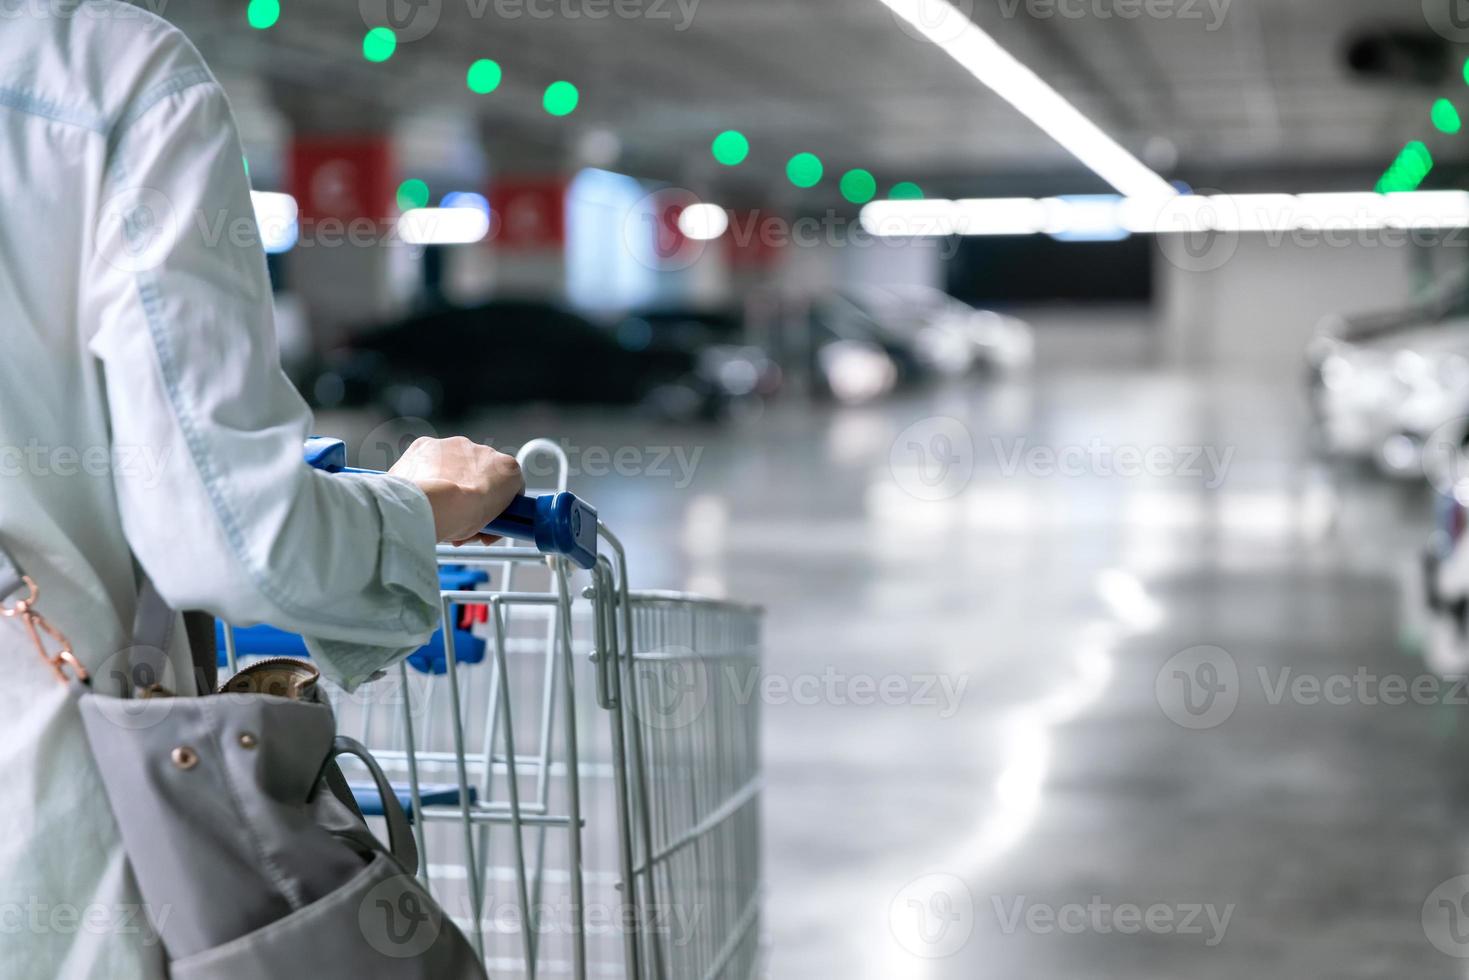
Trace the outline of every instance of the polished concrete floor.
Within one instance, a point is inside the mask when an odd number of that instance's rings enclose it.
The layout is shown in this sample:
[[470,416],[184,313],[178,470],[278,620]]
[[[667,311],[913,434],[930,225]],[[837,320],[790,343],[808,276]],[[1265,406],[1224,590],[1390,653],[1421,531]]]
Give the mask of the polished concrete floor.
[[[841,412],[786,405],[726,430],[667,430],[614,420],[527,415],[489,421],[471,435],[503,443],[555,431],[586,464],[573,482],[628,539],[637,585],[702,589],[762,602],[768,609],[764,719],[768,974],[777,978],[1025,978],[1448,977],[1465,975],[1462,888],[1437,886],[1469,870],[1469,806],[1464,763],[1469,699],[1451,689],[1397,706],[1382,678],[1423,675],[1399,614],[1402,571],[1423,539],[1428,505],[1419,493],[1311,459],[1303,399],[1292,378],[1195,378],[1150,367],[1145,335],[1061,333],[1043,337],[1041,366],[1030,380],[976,381]],[[646,465],[605,474],[587,447],[639,450]],[[651,465],[663,448],[682,447],[684,464]]]

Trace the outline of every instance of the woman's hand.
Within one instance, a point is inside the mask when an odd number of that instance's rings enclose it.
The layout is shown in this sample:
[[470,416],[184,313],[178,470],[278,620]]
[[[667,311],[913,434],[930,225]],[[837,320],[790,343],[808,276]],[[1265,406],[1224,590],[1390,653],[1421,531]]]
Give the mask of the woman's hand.
[[503,513],[513,499],[524,491],[525,485],[519,463],[512,457],[459,436],[446,439],[417,438],[389,473],[416,484],[427,496],[433,512],[437,541],[461,544],[473,541],[489,544],[499,539],[495,536],[483,534],[481,529]]

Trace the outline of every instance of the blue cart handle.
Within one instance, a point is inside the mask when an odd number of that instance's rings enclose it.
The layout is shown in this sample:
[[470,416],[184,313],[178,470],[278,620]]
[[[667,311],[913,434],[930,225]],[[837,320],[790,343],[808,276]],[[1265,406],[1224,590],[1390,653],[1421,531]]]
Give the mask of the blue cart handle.
[[[564,556],[583,569],[591,569],[597,562],[597,511],[571,493],[565,491],[533,497],[525,495],[517,496],[502,515],[484,528],[485,533],[531,542],[544,554]],[[317,469],[333,473],[360,473],[377,472],[347,467],[346,462],[346,446],[341,440],[314,436],[305,443],[303,454],[307,464]]]

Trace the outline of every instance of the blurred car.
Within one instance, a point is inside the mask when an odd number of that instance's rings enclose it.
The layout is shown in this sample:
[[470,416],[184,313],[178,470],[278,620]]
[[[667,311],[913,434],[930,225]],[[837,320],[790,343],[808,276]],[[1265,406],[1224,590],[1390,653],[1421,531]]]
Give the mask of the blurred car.
[[1458,283],[1425,303],[1405,311],[1361,317],[1332,317],[1322,323],[1308,348],[1310,394],[1321,446],[1328,455],[1372,460],[1384,474],[1413,478],[1423,474],[1425,446],[1438,429],[1469,412],[1469,310],[1463,285]]
[[866,402],[933,374],[934,370],[927,351],[922,349],[912,334],[897,325],[881,323],[864,304],[841,292],[834,292],[813,300],[809,309],[809,371],[818,388],[843,402],[852,403]]
[[850,290],[851,295],[868,309],[874,318],[892,330],[910,335],[932,368],[944,374],[962,374],[976,366],[1006,371],[1022,370],[1030,367],[1034,359],[1034,336],[1030,326],[1017,318],[991,311],[978,309],[936,288],[919,285],[860,286]]
[[457,417],[491,404],[632,405],[659,417],[678,420],[722,418],[734,400],[749,392],[743,381],[722,370],[720,360],[676,347],[639,349],[619,340],[616,334],[562,307],[545,301],[504,299],[464,308],[446,308],[415,315],[377,330],[366,331],[326,357],[308,389],[315,403],[322,408],[374,406],[398,416]]
[[619,344],[633,351],[684,351],[698,356],[703,374],[719,379],[724,388],[733,396],[767,398],[778,391],[784,378],[779,367],[764,348],[745,341],[743,320],[737,315],[726,311],[688,308],[658,308],[631,312],[615,323],[612,333]]

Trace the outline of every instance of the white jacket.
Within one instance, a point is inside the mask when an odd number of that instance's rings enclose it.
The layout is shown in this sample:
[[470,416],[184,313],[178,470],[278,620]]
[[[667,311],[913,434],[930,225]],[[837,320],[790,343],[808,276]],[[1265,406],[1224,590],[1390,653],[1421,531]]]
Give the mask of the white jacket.
[[[41,587],[40,610],[67,634],[100,685],[112,682],[104,662],[127,645],[138,585],[135,560],[175,608],[207,610],[237,624],[268,622],[306,635],[327,673],[356,680],[422,643],[436,626],[437,594],[431,509],[415,486],[390,478],[328,476],[307,469],[299,453],[312,416],[280,370],[264,254],[249,229],[254,220],[240,144],[225,96],[189,42],[158,18],[113,0],[87,0],[78,8],[55,2],[10,4],[0,15],[0,539]],[[0,622],[0,970],[6,978],[94,977],[118,980],[161,972],[161,953],[143,923],[113,823],[74,711],[15,621]]]

